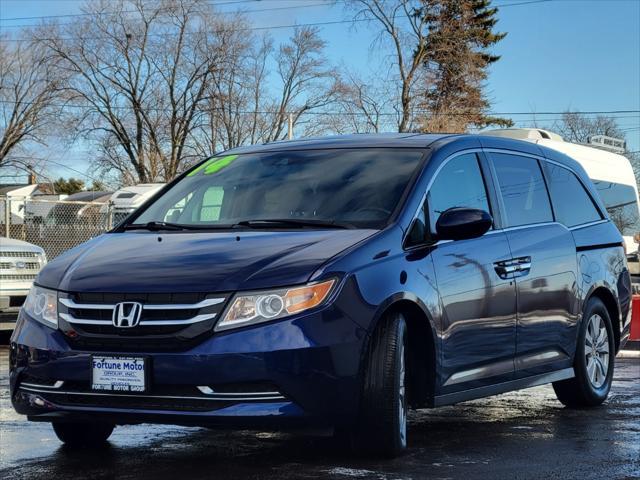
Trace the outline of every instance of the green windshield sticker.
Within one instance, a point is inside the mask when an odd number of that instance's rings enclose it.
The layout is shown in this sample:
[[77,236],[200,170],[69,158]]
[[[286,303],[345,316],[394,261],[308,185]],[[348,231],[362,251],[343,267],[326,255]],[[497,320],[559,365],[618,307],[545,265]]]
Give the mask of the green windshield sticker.
[[189,177],[196,175],[204,170],[204,174],[208,175],[215,173],[219,171],[233,162],[239,155],[229,155],[221,158],[215,157],[210,159],[188,174]]
[[200,172],[209,165],[217,160],[216,158],[212,158],[205,162],[197,168],[188,174],[187,176],[193,176]]
[[226,167],[232,163],[232,162],[238,158],[238,155],[230,155],[217,159],[211,163],[208,162],[205,166],[204,174],[207,175],[215,173]]

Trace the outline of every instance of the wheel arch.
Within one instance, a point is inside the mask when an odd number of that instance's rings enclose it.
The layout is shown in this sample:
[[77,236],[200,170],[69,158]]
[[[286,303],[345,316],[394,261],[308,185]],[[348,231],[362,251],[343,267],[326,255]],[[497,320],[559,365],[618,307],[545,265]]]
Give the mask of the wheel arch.
[[[431,314],[419,298],[409,293],[400,293],[389,299],[379,310],[371,330],[372,333],[387,315],[398,313],[404,316],[407,328],[407,394],[410,405],[415,408],[420,407],[433,406],[437,374],[437,335]],[[365,352],[369,352],[370,347],[368,343]]]

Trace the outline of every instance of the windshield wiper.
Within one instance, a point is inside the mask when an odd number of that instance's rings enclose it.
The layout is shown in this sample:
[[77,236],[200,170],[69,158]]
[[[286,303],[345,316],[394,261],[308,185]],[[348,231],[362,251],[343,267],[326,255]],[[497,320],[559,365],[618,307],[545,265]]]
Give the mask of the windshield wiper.
[[190,225],[186,225],[170,223],[166,222],[151,221],[143,224],[129,224],[124,226],[122,230],[130,230],[143,229],[152,231],[167,230],[188,230],[197,229],[199,228]]
[[286,218],[282,219],[264,219],[246,220],[238,222],[233,226],[256,228],[291,227],[300,228],[308,227],[321,228],[344,229],[352,229],[356,226],[346,223],[341,223],[332,221],[296,218]]

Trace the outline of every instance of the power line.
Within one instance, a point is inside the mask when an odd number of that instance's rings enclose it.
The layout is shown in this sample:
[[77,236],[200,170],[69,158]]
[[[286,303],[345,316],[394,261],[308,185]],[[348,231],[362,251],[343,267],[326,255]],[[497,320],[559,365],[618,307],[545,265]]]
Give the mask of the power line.
[[[300,23],[281,25],[276,25],[260,27],[248,27],[229,29],[232,31],[247,31],[270,30],[311,26],[323,26],[345,24],[349,24],[375,21],[375,18],[353,18],[346,20],[341,20],[318,22]],[[565,1],[563,0],[531,0],[526,2],[496,5],[496,7],[501,8],[517,6],[529,4],[542,3],[546,3],[552,1]],[[70,40],[75,38],[83,40],[95,39],[94,40],[106,39],[106,37],[79,37],[59,37],[63,40]],[[160,36],[165,37],[176,36],[176,33],[167,33],[149,34],[149,36]],[[18,42],[27,41],[27,39],[7,39],[0,39],[0,42]],[[51,38],[41,38],[38,40],[55,40]],[[45,18],[47,17],[31,17],[31,19]],[[393,19],[402,17],[402,15],[398,15]],[[75,14],[78,15],[94,15],[92,14]],[[261,1],[259,0],[246,0],[249,1]],[[26,16],[20,19],[27,19]],[[71,14],[66,16],[72,16]]]
[[[516,111],[512,112],[486,112],[487,115],[504,116],[518,116],[527,115],[531,116],[546,115],[563,115],[569,113],[575,113],[583,115],[607,115],[615,117],[621,115],[640,114],[640,110],[616,110],[582,111],[576,110],[572,111],[521,112]],[[365,112],[321,111],[309,111],[304,114],[315,115],[365,115]],[[419,114],[428,114],[436,116],[467,116],[477,112],[432,113],[431,112],[418,110],[413,113]],[[88,104],[50,104],[49,106],[56,108],[78,108],[91,109],[96,108],[92,105]],[[261,111],[237,111],[234,113],[245,114],[278,114],[283,113],[278,110],[263,110]],[[8,100],[0,100],[0,103],[9,104],[32,105],[36,102],[19,102]],[[166,108],[152,107],[148,107],[147,111],[171,112],[172,110]],[[133,108],[125,105],[111,105],[109,108],[123,110],[130,110]],[[379,115],[392,116],[398,115],[398,112],[380,112]],[[634,116],[623,116],[617,118],[637,118]],[[211,108],[216,111],[221,110],[221,108]],[[538,119],[542,122],[549,119]]]
[[[34,20],[44,19],[67,18],[71,18],[87,16],[102,15],[107,15],[125,13],[136,13],[139,11],[133,10],[117,12],[99,12],[81,13],[69,14],[47,15],[41,16],[19,17],[8,18],[0,19],[2,21]],[[233,0],[217,3],[209,3],[213,6],[220,6],[244,3],[258,2],[262,0]],[[167,8],[159,10],[166,10],[171,8],[168,6]]]
[[[8,18],[0,19],[0,21],[37,20],[42,19],[67,18],[71,18],[96,15],[104,15],[124,13],[137,13],[136,9],[131,11],[115,12],[103,12],[85,13],[65,14]],[[528,0],[524,1],[501,4],[495,4],[495,7],[501,8],[533,4],[548,3],[554,1],[564,1],[562,0]],[[229,5],[233,5],[247,3],[264,2],[264,0],[231,0],[220,2],[207,2],[214,7]],[[252,10],[256,12],[292,8],[303,8],[308,7],[305,5],[295,5],[297,6],[277,7],[266,9]],[[345,2],[344,0],[328,0],[327,5]]]
[[[345,0],[328,0],[324,2],[319,3],[300,5],[275,7],[256,9],[244,10],[222,11],[215,13],[225,15],[229,15],[264,12],[270,11],[285,10],[309,8],[321,6],[330,6],[339,3],[343,3]],[[2,28],[18,28],[37,27],[43,24],[17,24],[15,25],[2,25]],[[102,15],[124,13],[137,13],[134,11],[130,11],[128,12],[99,12],[95,15]],[[60,17],[70,17],[76,15],[93,15],[91,14],[70,14],[68,15],[60,15]],[[63,23],[59,23],[56,25],[70,25],[75,22],[65,22]],[[46,17],[31,17],[29,19],[50,18],[45,16]],[[226,2],[229,3],[244,3],[242,2]],[[251,1],[261,1],[259,0],[248,0]],[[214,4],[218,6],[223,4]],[[28,19],[29,17],[24,17],[24,19]]]
[[24,157],[17,157],[20,161],[25,162],[31,160],[36,160],[40,162],[46,163],[50,163],[66,169],[84,177],[92,180],[96,182],[102,182],[102,180],[98,178],[64,164],[50,159],[50,158],[25,157]]

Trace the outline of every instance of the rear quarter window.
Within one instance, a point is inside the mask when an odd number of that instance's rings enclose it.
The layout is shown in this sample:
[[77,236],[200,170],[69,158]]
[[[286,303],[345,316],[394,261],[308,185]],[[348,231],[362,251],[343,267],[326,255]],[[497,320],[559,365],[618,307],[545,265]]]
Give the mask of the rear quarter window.
[[545,162],[544,167],[555,213],[557,221],[569,227],[573,227],[601,220],[602,216],[595,205],[591,197],[575,174],[568,169]]

